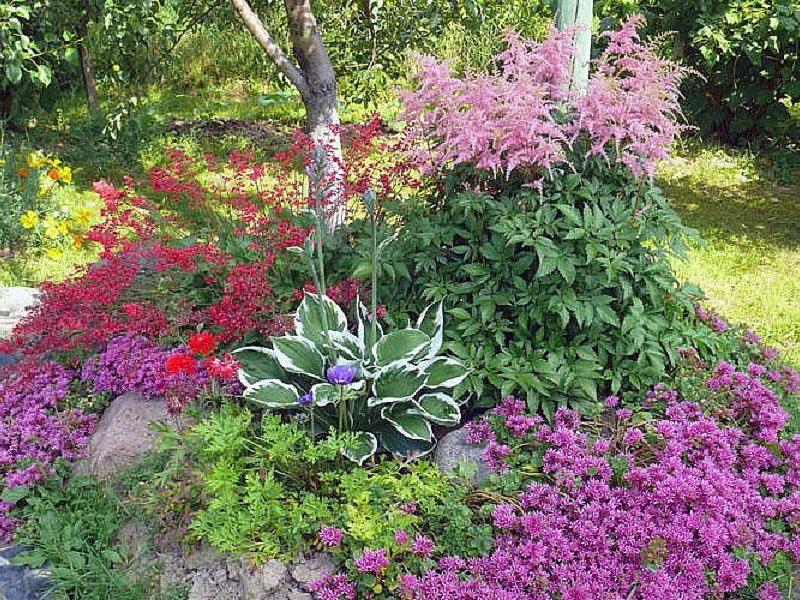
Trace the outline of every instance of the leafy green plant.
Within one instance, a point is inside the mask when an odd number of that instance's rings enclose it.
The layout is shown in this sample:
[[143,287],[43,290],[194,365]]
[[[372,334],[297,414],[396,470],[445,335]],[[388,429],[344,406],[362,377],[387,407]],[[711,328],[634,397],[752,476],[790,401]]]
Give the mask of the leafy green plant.
[[60,599],[90,599],[103,600],[110,598],[125,600],[142,600],[148,597],[149,581],[132,579],[125,574],[129,563],[129,550],[114,540],[126,514],[118,498],[92,479],[84,477],[72,477],[67,484],[60,478],[53,478],[28,496],[20,515],[23,523],[17,534],[17,541],[28,548],[15,558],[13,562],[37,568],[47,566],[53,586],[49,597]]
[[[431,450],[435,444],[432,425],[454,426],[460,422],[461,412],[454,391],[469,373],[460,360],[439,354],[443,338],[443,312],[441,303],[429,305],[420,315],[415,325],[385,333],[377,321],[368,322],[365,307],[359,303],[358,334],[350,333],[345,313],[327,296],[306,294],[295,316],[294,322],[296,334],[271,338],[272,348],[246,347],[236,352],[241,364],[240,379],[245,386],[244,399],[273,410],[300,410],[308,412],[310,425],[314,434],[316,424],[356,433],[355,443],[344,450],[345,456],[361,464],[381,447],[392,453],[405,456],[418,456]],[[337,369],[343,373],[343,378],[337,377]]]
[[587,413],[602,394],[648,387],[678,358],[676,350],[694,332],[691,290],[677,285],[667,259],[682,254],[684,237],[693,233],[682,225],[657,188],[635,179],[621,168],[610,167],[600,159],[588,159],[578,172],[554,177],[540,193],[511,182],[479,182],[484,187],[505,186],[491,193],[464,190],[451,181],[452,192],[430,199],[428,209],[409,215],[389,259],[404,261],[410,277],[400,282],[392,302],[396,311],[414,310],[420,301],[443,300],[454,320],[445,333],[445,347],[474,369],[468,386],[490,403],[499,394],[527,394],[530,409],[551,414],[557,406],[568,404]]

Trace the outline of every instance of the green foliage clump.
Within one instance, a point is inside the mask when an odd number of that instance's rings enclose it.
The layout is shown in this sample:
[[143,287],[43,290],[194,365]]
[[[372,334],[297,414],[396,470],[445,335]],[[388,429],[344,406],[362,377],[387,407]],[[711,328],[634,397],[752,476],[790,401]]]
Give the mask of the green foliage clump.
[[[339,455],[342,439],[333,434],[323,441],[312,442],[306,431],[296,423],[284,422],[273,413],[265,413],[256,426],[250,412],[229,404],[187,432],[186,441],[196,451],[196,465],[202,472],[203,505],[195,515],[189,527],[190,535],[226,552],[246,552],[257,562],[273,557],[292,558],[298,550],[316,544],[316,535],[323,526],[337,526],[344,531],[346,544],[354,549],[390,543],[396,530],[403,529],[410,532],[434,525],[430,531],[449,551],[473,555],[488,548],[491,529],[472,520],[473,514],[466,502],[467,490],[442,475],[435,466],[421,460],[407,466],[388,459],[369,469],[354,466]],[[405,509],[413,502],[415,511]]]
[[[481,395],[487,385],[502,394],[527,393],[531,410],[541,408],[548,414],[564,403],[588,412],[603,393],[644,389],[660,378],[677,357],[677,349],[695,334],[691,290],[677,285],[667,258],[683,253],[685,237],[694,233],[683,226],[656,187],[635,179],[622,168],[611,168],[599,159],[589,159],[578,172],[554,177],[540,193],[511,183],[490,192],[464,190],[451,193],[434,205],[408,216],[391,260],[403,263],[408,273],[394,299],[398,310],[418,302],[442,299],[451,316],[444,346],[476,371],[469,379],[473,390]],[[497,182],[483,182],[485,188]]]
[[19,515],[23,524],[18,530],[16,541],[28,549],[13,559],[13,563],[26,565],[36,568],[47,566],[53,586],[48,597],[60,600],[70,599],[103,600],[143,600],[149,597],[150,582],[145,578],[129,578],[125,572],[130,562],[129,549],[114,541],[125,517],[125,510],[115,495],[90,478],[84,477],[72,477],[67,484],[60,478],[52,478],[26,498],[26,502]]

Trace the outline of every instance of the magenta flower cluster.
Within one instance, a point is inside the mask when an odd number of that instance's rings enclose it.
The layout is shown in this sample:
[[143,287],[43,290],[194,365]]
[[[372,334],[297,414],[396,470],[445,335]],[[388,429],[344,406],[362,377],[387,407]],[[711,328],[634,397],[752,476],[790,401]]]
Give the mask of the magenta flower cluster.
[[[64,410],[61,404],[68,393],[74,374],[54,362],[27,359],[22,362],[4,369],[0,375],[0,474],[3,478],[3,488],[35,485],[51,473],[53,464],[59,457],[70,461],[79,458],[95,425],[95,417],[74,409]],[[0,503],[0,541],[7,541],[13,533],[16,523],[8,514],[13,507],[12,503],[4,501]]]
[[91,383],[93,394],[103,393],[120,394],[128,392],[137,392],[148,399],[167,396],[185,398],[193,398],[208,381],[208,374],[202,366],[202,361],[198,362],[198,368],[192,373],[181,372],[169,373],[165,368],[168,357],[186,354],[186,348],[170,349],[141,335],[127,334],[112,339],[102,353],[93,356],[84,363],[81,372],[81,380]]
[[[477,559],[442,559],[436,568],[420,576],[406,575],[401,578],[404,595],[419,600],[482,600],[488,597],[505,600],[586,599],[590,598],[660,600],[718,597],[744,588],[751,568],[738,552],[750,552],[766,563],[779,550],[800,560],[800,487],[800,435],[769,449],[741,429],[722,426],[692,402],[675,402],[668,407],[666,418],[654,422],[651,434],[658,440],[647,448],[651,459],[640,461],[636,449],[646,441],[640,429],[626,429],[624,446],[614,452],[608,440],[592,440],[579,430],[579,415],[561,408],[551,426],[540,424],[532,431],[533,439],[545,446],[543,470],[549,478],[529,486],[513,503],[497,505],[492,516],[497,533],[492,554]],[[774,398],[761,392],[743,402],[741,419],[753,419],[753,431],[771,438],[773,422],[763,423],[763,411],[753,404],[774,405]],[[712,378],[709,385],[736,385],[737,377],[723,365]],[[620,485],[613,468],[623,460],[631,464]],[[778,519],[790,525],[789,533],[776,533],[771,524]],[[772,586],[762,588],[759,598],[779,598]],[[757,387],[754,382],[742,382],[748,390]],[[473,430],[485,438],[482,424]]]
[[496,57],[499,68],[496,73],[455,76],[446,63],[427,56],[419,56],[418,89],[403,95],[407,131],[419,163],[428,167],[456,163],[469,163],[480,169],[509,172],[518,168],[550,169],[567,161],[568,150],[580,137],[588,140],[588,153],[609,157],[626,165],[637,175],[652,175],[657,161],[667,155],[668,148],[683,129],[679,123],[679,86],[685,72],[674,63],[660,58],[653,47],[640,41],[636,30],[644,21],[639,17],[632,17],[617,31],[607,33],[608,47],[594,63],[593,73],[583,94],[570,94],[568,82],[574,54],[570,32],[551,31],[550,36],[540,44],[526,41],[509,33],[507,50]]

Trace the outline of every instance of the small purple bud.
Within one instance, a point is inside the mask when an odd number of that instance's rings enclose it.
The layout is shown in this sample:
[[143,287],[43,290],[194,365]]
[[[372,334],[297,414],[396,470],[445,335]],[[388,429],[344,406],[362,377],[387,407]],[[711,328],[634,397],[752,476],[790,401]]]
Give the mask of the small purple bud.
[[304,407],[312,405],[313,400],[313,396],[311,392],[309,392],[297,398],[297,403]]

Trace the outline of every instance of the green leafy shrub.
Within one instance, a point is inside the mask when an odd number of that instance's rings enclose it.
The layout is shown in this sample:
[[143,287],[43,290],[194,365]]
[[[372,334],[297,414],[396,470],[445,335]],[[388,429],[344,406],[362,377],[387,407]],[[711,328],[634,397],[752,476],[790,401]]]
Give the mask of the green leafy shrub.
[[408,272],[393,300],[395,310],[414,309],[422,301],[442,300],[453,318],[443,345],[476,371],[468,378],[471,389],[491,401],[493,394],[484,392],[487,385],[502,394],[526,392],[531,410],[541,407],[548,413],[563,403],[588,411],[601,394],[629,389],[642,390],[660,378],[677,357],[677,350],[694,333],[692,291],[676,284],[667,258],[683,253],[684,237],[693,234],[679,220],[656,187],[633,178],[624,168],[610,167],[600,159],[588,159],[578,172],[556,177],[539,192],[509,183],[491,193],[467,190],[448,193],[434,205],[409,216],[390,259],[404,262]]
[[[682,0],[640,0],[637,8],[649,16],[648,20],[654,30],[674,35],[674,54],[702,75],[704,82],[692,79],[691,85],[686,86],[686,106],[693,115],[690,119],[705,134],[713,135],[725,143],[748,144],[797,135],[797,126],[790,116],[789,109],[800,100],[800,86],[797,75],[800,64],[800,8],[795,0],[735,0],[700,2],[686,2]],[[627,6],[635,11],[637,6]]]
[[[467,370],[459,360],[439,354],[443,339],[443,312],[441,304],[428,306],[422,311],[415,326],[384,333],[378,321],[368,318],[365,307],[359,306],[357,335],[350,333],[346,316],[337,304],[324,295],[306,294],[296,314],[294,323],[296,334],[271,338],[272,348],[245,347],[236,354],[243,364],[241,372],[245,399],[270,409],[294,410],[307,408],[312,426],[318,420],[324,427],[356,433],[355,442],[344,449],[345,456],[360,464],[376,452],[379,444],[388,451],[403,456],[417,456],[431,450],[435,444],[432,425],[453,426],[460,422],[461,412],[452,390],[467,377]],[[337,378],[337,370],[341,370],[345,378]]]
[[184,441],[192,450],[191,468],[200,470],[203,482],[202,508],[195,514],[189,527],[192,538],[204,540],[225,552],[248,552],[256,562],[277,556],[291,559],[299,549],[315,544],[317,534],[323,526],[338,526],[347,534],[348,545],[357,548],[367,545],[388,544],[398,529],[419,530],[425,526],[449,551],[475,555],[488,548],[490,536],[485,524],[473,521],[473,514],[467,503],[467,490],[444,476],[430,463],[419,461],[406,465],[386,459],[370,469],[358,467],[340,458],[340,448],[346,437],[333,434],[322,441],[313,442],[302,425],[295,422],[284,422],[275,414],[265,412],[260,422],[254,423],[250,412],[230,404],[197,425],[186,434]]
[[47,566],[53,586],[49,596],[56,599],[97,599],[143,600],[149,597],[150,581],[130,579],[126,573],[129,562],[129,549],[114,541],[125,517],[125,510],[117,497],[90,478],[74,477],[67,484],[60,478],[53,478],[29,495],[20,515],[23,523],[17,534],[17,541],[28,548],[25,552],[15,557],[14,562],[37,568]]

